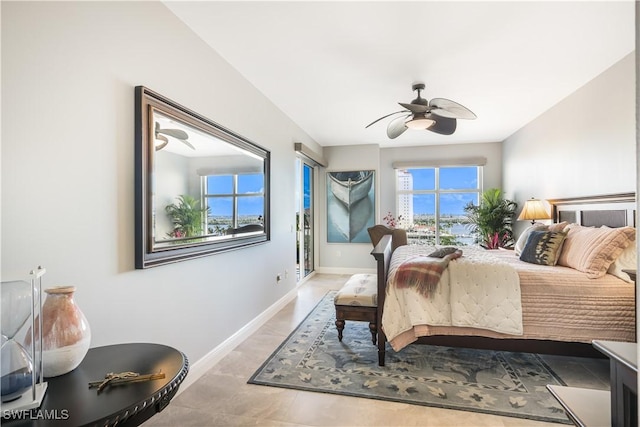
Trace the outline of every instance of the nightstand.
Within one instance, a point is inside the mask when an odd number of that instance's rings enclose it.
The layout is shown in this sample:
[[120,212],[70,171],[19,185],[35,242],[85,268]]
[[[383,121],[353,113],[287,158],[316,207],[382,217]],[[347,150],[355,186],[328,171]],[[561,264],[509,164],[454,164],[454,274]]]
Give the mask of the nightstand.
[[598,427],[609,425],[616,427],[633,427],[638,425],[637,384],[637,343],[605,341],[594,340],[592,346],[610,358],[610,391],[551,385],[546,386],[561,405],[569,418],[576,426],[585,427]]

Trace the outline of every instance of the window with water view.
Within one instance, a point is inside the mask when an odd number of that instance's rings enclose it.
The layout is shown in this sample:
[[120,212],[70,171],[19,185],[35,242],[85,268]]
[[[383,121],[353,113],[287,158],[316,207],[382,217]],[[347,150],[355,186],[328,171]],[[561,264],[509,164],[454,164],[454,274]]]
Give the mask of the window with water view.
[[264,175],[259,174],[211,175],[205,178],[205,196],[206,204],[209,208],[207,226],[209,234],[218,235],[225,235],[229,230],[251,224],[263,224],[264,208]]
[[464,206],[470,203],[477,205],[479,200],[482,167],[476,166],[465,166],[463,167],[439,167],[404,169],[396,169],[397,218],[399,218],[398,226],[407,229],[409,244],[446,245],[454,245],[458,246],[473,245],[475,240],[465,222]]

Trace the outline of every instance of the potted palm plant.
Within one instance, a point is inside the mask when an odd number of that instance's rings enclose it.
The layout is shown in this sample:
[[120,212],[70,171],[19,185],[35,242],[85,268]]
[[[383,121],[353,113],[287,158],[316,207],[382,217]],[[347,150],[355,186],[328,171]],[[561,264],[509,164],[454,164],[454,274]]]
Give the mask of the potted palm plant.
[[205,214],[209,212],[209,207],[204,208],[200,206],[200,201],[189,195],[181,195],[177,197],[178,202],[166,206],[165,210],[174,225],[172,232],[168,236],[178,238],[196,236],[201,236],[203,233],[203,229],[206,218]]
[[467,224],[476,237],[476,242],[481,246],[488,249],[497,249],[501,247],[508,248],[514,245],[513,231],[512,227],[517,207],[517,203],[511,200],[505,199],[501,190],[496,188],[483,191],[479,205],[475,205],[472,203],[467,204],[464,208]]

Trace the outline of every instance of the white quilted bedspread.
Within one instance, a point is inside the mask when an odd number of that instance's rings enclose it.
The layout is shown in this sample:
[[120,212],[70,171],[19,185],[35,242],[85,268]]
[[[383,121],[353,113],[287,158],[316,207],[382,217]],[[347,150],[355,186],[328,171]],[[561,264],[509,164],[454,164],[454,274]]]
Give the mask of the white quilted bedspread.
[[388,340],[393,343],[393,338],[417,325],[446,326],[460,326],[484,329],[506,334],[523,335],[521,296],[519,276],[514,268],[485,250],[471,247],[463,247],[463,256],[450,262],[447,269],[443,273],[434,295],[426,299],[411,288],[396,288],[395,283],[395,274],[398,267],[403,261],[419,254],[426,255],[437,248],[426,246],[401,246],[394,251],[389,270],[389,281],[384,306],[382,326]]

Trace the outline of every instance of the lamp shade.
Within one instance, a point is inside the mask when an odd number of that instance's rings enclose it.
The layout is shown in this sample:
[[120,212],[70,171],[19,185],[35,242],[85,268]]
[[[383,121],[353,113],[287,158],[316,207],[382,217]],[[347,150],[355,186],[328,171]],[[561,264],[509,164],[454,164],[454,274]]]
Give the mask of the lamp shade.
[[552,219],[546,208],[542,200],[532,198],[532,199],[526,201],[524,206],[517,220],[531,220],[532,224],[539,219]]
[[427,129],[432,126],[436,121],[428,117],[427,117],[425,113],[415,113],[410,119],[405,121],[405,124],[408,128],[413,129],[422,130]]

